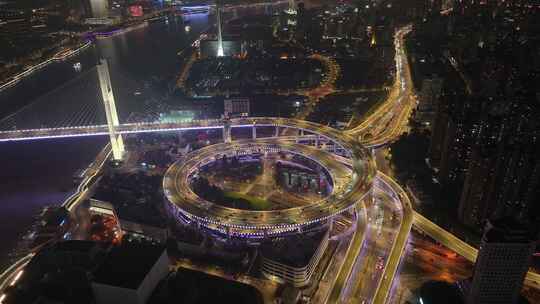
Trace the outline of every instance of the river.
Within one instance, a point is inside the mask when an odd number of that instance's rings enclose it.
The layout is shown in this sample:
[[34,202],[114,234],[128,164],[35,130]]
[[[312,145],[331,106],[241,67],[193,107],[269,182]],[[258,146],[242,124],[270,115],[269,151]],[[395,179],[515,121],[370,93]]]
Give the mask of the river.
[[[0,93],[0,117],[4,118],[15,112],[21,112],[29,109],[25,115],[18,115],[18,122],[3,119],[4,123],[0,122],[0,129],[32,127],[45,127],[51,119],[64,119],[65,108],[93,102],[101,94],[97,85],[96,58],[107,57],[118,111],[121,122],[133,111],[141,110],[145,101],[162,100],[169,92],[176,79],[183,61],[177,53],[186,48],[213,24],[213,16],[198,14],[185,17],[171,17],[152,22],[146,27],[108,38],[97,40],[92,47],[65,61],[52,64],[26,78],[15,86]],[[0,143],[0,228],[0,268],[8,264],[10,255],[20,238],[30,227],[37,212],[44,206],[60,204],[73,190],[72,177],[77,170],[87,166],[106,142],[107,137],[90,137],[88,138],[53,139],[23,142]],[[225,14],[232,16],[269,13],[264,7],[243,8]],[[284,1],[274,4],[274,9],[283,9],[288,4]],[[80,62],[82,68],[77,72],[73,65]]]
[[[190,45],[209,24],[209,15],[193,15],[188,17],[190,30],[186,31],[185,24],[180,16],[149,23],[147,27],[109,38],[97,40],[94,46],[80,54],[60,63],[54,63],[25,79],[15,86],[0,93],[1,118],[25,107],[32,107],[36,104],[52,107],[60,101],[68,101],[76,103],[85,98],[95,98],[99,92],[96,87],[87,84],[98,82],[94,66],[98,53],[110,62],[111,78],[117,99],[117,107],[122,109],[122,102],[132,102],[134,91],[142,91],[142,96],[138,99],[159,99],[167,90],[162,89],[176,78],[181,62],[177,52]],[[9,261],[8,257],[22,235],[29,229],[38,210],[44,206],[61,203],[73,190],[72,176],[77,169],[83,168],[89,164],[106,142],[107,138],[103,137],[71,139],[54,139],[23,142],[0,143],[0,209],[0,264],[5,265]],[[81,62],[82,69],[79,73],[72,67],[75,62]],[[80,92],[88,86],[90,92]],[[39,112],[34,114],[39,118]]]

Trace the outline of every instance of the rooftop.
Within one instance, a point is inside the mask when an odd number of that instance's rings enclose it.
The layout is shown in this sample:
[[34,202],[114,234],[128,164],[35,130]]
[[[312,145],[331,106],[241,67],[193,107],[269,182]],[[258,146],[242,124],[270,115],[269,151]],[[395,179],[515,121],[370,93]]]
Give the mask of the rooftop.
[[307,265],[313,256],[320,244],[327,230],[322,230],[299,235],[287,236],[289,237],[272,239],[262,244],[261,248],[262,254],[265,257],[284,264],[294,267],[303,267]]
[[105,260],[94,273],[94,282],[101,284],[111,285],[124,288],[137,289],[157,261],[165,251],[164,247],[144,244],[124,244],[120,246],[112,248]]
[[504,217],[502,218],[489,220],[489,221],[486,225],[485,231],[483,237],[483,241],[487,243],[528,243],[533,240],[532,235],[532,231],[527,225],[509,217]]

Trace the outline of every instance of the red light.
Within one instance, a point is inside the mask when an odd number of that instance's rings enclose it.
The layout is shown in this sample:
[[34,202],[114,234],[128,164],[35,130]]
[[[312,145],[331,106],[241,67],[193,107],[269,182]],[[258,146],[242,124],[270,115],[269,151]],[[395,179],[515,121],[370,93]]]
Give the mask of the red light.
[[131,16],[135,17],[139,17],[143,16],[143,9],[141,5],[133,5],[129,7],[129,11]]

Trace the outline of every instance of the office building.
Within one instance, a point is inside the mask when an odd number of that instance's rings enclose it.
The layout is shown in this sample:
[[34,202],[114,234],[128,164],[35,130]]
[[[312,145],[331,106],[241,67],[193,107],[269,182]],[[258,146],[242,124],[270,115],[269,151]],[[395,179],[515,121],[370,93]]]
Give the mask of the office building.
[[89,0],[90,8],[92,17],[95,18],[104,18],[108,17],[108,9],[109,5],[108,0]]
[[509,217],[488,221],[486,225],[475,266],[472,282],[467,297],[467,304],[515,304],[519,299],[524,279],[528,269],[535,246],[535,242],[531,238],[530,229],[525,225],[520,223]]
[[161,279],[165,277],[169,271],[169,259],[165,249],[158,246],[139,244],[124,244],[119,247],[113,247],[103,262],[93,274],[92,288],[95,299],[95,303],[100,304],[126,303],[127,304],[141,304],[146,303],[152,292]]
[[328,245],[329,237],[329,230],[307,233],[302,236],[298,236],[281,239],[272,239],[262,244],[261,249],[262,263],[261,270],[264,276],[272,280],[284,283],[288,283],[296,287],[305,286],[309,284],[313,274],[323,255]]
[[229,99],[224,99],[224,116],[229,118],[238,117],[248,117],[250,114],[250,100],[247,98],[233,98]]
[[431,127],[435,118],[437,108],[437,104],[440,97],[442,86],[442,79],[437,76],[438,75],[433,75],[433,77],[424,79],[422,83],[422,87],[419,96],[419,104],[416,112],[415,119],[417,122],[429,128]]

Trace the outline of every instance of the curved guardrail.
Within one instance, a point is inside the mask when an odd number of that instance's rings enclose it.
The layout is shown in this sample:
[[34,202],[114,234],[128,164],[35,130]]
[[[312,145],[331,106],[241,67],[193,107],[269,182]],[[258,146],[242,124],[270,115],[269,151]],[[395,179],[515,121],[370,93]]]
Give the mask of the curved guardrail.
[[[314,123],[290,119],[274,118],[250,118],[246,119],[231,120],[231,127],[280,126],[306,131],[330,140],[344,149],[350,157],[347,161],[347,170],[342,169],[344,157],[326,152],[311,146],[291,142],[277,137],[265,138],[212,145],[191,153],[182,160],[172,165],[166,172],[163,183],[164,192],[172,206],[174,214],[181,218],[192,219],[209,228],[223,233],[251,237],[261,237],[295,230],[325,220],[353,207],[367,195],[370,194],[373,179],[376,172],[374,161],[367,150],[351,138],[334,129]],[[267,149],[273,147],[285,151],[303,155],[314,160],[331,173],[334,182],[339,181],[335,186],[332,194],[324,200],[310,205],[282,210],[268,211],[252,211],[229,208],[211,203],[197,196],[190,188],[189,177],[196,168],[213,160],[218,155],[250,149]],[[336,177],[337,171],[342,176]]]

